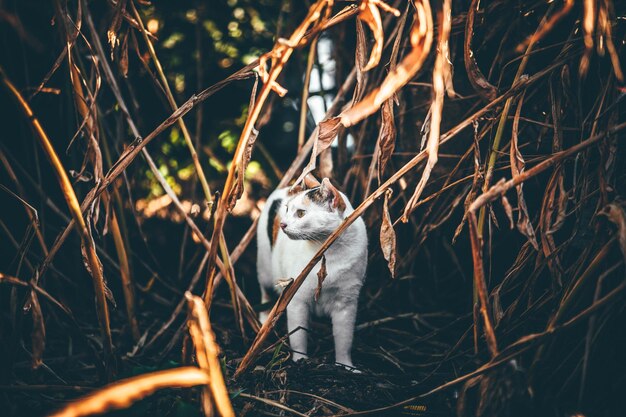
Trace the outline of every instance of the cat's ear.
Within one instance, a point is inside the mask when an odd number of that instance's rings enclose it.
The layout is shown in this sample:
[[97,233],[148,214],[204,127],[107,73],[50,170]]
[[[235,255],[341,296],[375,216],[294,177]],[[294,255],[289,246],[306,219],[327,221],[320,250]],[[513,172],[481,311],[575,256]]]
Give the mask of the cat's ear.
[[341,211],[345,210],[346,206],[344,201],[340,193],[332,184],[328,178],[323,178],[320,188],[320,191],[325,198],[329,201],[331,208],[338,209]]
[[313,175],[309,173],[304,178],[304,184],[306,188],[306,189],[310,189],[315,188],[320,186],[320,183]]

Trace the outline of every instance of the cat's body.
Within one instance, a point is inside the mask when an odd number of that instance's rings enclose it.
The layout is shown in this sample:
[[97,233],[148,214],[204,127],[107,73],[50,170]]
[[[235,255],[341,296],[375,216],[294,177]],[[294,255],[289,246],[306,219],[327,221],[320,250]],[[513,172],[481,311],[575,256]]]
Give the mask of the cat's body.
[[[327,179],[319,187],[290,194],[288,189],[278,189],[270,195],[260,216],[257,236],[258,248],[257,267],[263,302],[269,301],[268,292],[280,292],[280,288],[276,286],[279,280],[297,277],[325,240],[353,210],[346,196],[335,189]],[[287,317],[290,342],[294,361],[307,356],[307,330],[311,316],[324,316],[332,318],[336,363],[352,367],[351,350],[359,293],[363,283],[367,262],[367,235],[364,222],[359,218],[343,232],[325,253],[327,275],[322,285],[321,292],[316,302],[315,295],[318,284],[318,272],[321,267],[321,262],[314,267],[287,307]],[[265,320],[268,313],[261,313],[261,321]]]

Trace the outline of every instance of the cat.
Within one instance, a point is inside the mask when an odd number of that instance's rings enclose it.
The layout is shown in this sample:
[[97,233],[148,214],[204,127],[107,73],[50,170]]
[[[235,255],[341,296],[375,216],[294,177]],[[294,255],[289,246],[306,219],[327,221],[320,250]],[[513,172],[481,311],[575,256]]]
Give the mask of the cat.
[[[299,188],[294,189],[284,188],[275,190],[269,197],[261,212],[257,232],[257,259],[258,277],[263,303],[270,301],[269,292],[282,290],[276,284],[281,280],[297,277],[327,238],[354,210],[346,196],[335,188],[326,177],[320,183],[309,174],[305,179],[307,189]],[[307,357],[307,329],[311,315],[331,317],[335,349],[335,363],[354,370],[351,354],[359,293],[364,281],[367,263],[367,234],[364,221],[358,217],[335,241],[325,253],[327,274],[316,302],[315,298],[321,261],[314,267],[287,307],[287,320],[292,358],[294,362]],[[262,312],[259,317],[262,323],[267,319],[267,312]]]

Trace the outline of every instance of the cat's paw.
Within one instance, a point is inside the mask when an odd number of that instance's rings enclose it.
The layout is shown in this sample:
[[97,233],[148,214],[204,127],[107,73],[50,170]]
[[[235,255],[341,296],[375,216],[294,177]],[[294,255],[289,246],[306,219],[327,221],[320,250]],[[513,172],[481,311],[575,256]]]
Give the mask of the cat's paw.
[[341,367],[355,374],[360,374],[363,372],[358,369],[351,364],[347,365],[349,364],[339,363],[337,361],[336,365]]

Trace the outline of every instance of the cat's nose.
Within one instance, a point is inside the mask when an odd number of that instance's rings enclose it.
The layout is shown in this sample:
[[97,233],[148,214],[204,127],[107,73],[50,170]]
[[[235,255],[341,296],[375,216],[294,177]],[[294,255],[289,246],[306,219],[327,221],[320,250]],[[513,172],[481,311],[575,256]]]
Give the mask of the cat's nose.
[[283,222],[281,222],[280,225],[281,229],[285,229],[287,226],[287,224]]

